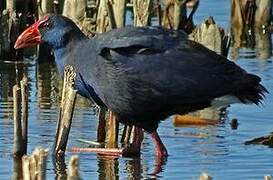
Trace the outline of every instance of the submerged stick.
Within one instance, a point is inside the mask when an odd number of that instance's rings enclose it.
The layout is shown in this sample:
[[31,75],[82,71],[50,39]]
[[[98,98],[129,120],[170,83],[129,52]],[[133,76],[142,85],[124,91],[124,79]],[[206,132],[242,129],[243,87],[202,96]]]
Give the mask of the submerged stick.
[[76,100],[76,95],[77,91],[74,88],[74,86],[76,75],[72,66],[66,66],[65,68],[64,77],[64,81],[60,111],[57,129],[56,133],[56,137],[54,147],[54,154],[59,156],[63,156],[65,152],[69,134],[73,116],[74,108]]

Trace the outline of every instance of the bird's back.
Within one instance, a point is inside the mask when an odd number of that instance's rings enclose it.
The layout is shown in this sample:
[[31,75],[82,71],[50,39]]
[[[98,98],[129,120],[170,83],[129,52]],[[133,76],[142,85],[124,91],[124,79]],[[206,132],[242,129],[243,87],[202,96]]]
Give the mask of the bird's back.
[[138,124],[148,131],[155,129],[159,120],[176,113],[185,113],[210,106],[213,99],[219,97],[226,95],[231,95],[235,96],[244,102],[249,101],[256,103],[260,101],[265,90],[259,83],[261,79],[254,75],[249,74],[232,62],[199,44],[187,39],[185,34],[159,28],[142,28],[128,27],[121,29],[114,30],[104,34],[100,35],[78,47],[77,51],[80,51],[81,56],[77,63],[77,67],[86,84],[90,85],[97,96],[111,109],[119,115],[127,123]]

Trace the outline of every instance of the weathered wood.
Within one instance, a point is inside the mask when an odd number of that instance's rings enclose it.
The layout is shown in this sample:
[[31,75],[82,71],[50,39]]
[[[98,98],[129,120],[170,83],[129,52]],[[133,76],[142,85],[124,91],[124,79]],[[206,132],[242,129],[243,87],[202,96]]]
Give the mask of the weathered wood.
[[8,10],[4,10],[1,15],[0,22],[0,55],[2,56],[6,56],[4,55],[8,54],[10,46],[9,38],[10,36],[10,23],[9,18],[10,20],[10,14]]
[[71,157],[69,162],[68,171],[68,176],[67,180],[78,180],[82,179],[80,177],[79,162],[79,157],[75,155]]
[[39,19],[43,17],[45,15],[49,13],[53,13],[54,11],[54,5],[53,0],[37,0],[38,10],[38,15]]
[[243,6],[245,6],[247,0],[232,0],[231,3],[231,22],[232,26],[244,26],[245,22],[245,19],[243,11]]
[[156,5],[155,5],[158,21],[158,26],[162,26],[162,14],[161,10],[162,12],[161,4],[160,0],[156,0]]
[[96,29],[97,33],[102,33],[107,31],[111,29],[111,23],[108,21],[110,21],[108,17],[107,3],[106,0],[100,0],[99,3],[97,19],[97,27]]
[[28,133],[28,96],[27,85],[28,81],[26,76],[24,75],[22,80],[20,81],[21,93],[21,101],[22,106],[21,111],[22,111],[21,115],[22,129],[22,133],[23,149],[23,153],[25,154],[27,153],[27,149]]
[[15,10],[15,5],[16,1],[14,0],[6,0],[6,9],[11,13],[13,13]]
[[195,28],[193,32],[189,37],[190,39],[200,43],[219,54],[222,54],[224,45],[223,42],[223,32],[221,28],[217,26],[217,25],[213,19],[214,18],[210,17],[207,19],[200,25]]
[[133,4],[134,20],[134,26],[146,26],[150,25],[150,20],[151,12],[153,1],[151,0],[133,0]]
[[48,152],[47,148],[46,150],[41,148],[36,148],[32,154],[33,155],[26,155],[22,157],[22,162],[23,176],[23,180],[45,180],[46,178],[46,161],[48,153]]
[[105,117],[106,119],[107,108],[103,107],[100,107],[99,110],[98,118],[97,131],[97,142],[102,143],[106,142],[105,141],[106,135],[106,121]]
[[167,28],[174,29],[183,29],[187,21],[187,15],[186,4],[187,0],[180,1],[172,0],[168,0],[166,4],[165,9],[163,15],[163,26]]
[[112,0],[111,3],[111,4],[113,8],[114,17],[115,21],[116,28],[120,28],[124,26],[125,24],[125,14],[126,4],[126,0]]
[[72,0],[65,0],[64,2],[63,13],[62,13],[63,15],[68,17],[72,19],[77,25],[81,26],[82,23],[85,17],[85,10],[87,6],[87,4],[86,0],[76,0],[78,1]]
[[108,148],[117,148],[118,146],[118,131],[119,127],[118,120],[115,114],[110,110],[108,110],[108,117],[106,123],[106,142],[105,147]]
[[22,128],[20,116],[21,111],[20,94],[20,89],[18,85],[14,85],[16,86],[13,86],[13,106],[14,128],[14,141],[13,152],[14,156],[18,156],[19,157],[23,155],[24,154],[23,149],[24,147],[22,137]]
[[59,117],[56,134],[54,148],[54,154],[58,156],[63,156],[65,152],[69,134],[71,126],[74,109],[74,107],[76,99],[76,90],[74,90],[74,86],[76,75],[72,66],[67,66],[65,67],[64,78],[64,82],[63,87],[61,104]]
[[121,143],[123,147],[125,147],[129,145],[131,137],[132,137],[132,134],[134,134],[133,130],[133,126],[125,125],[123,131],[123,133],[121,139]]

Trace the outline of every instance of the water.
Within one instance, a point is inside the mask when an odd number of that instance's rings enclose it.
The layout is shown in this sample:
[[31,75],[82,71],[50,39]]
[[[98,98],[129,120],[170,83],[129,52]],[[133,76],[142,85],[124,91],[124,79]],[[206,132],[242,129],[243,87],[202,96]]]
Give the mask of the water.
[[[273,149],[263,146],[244,146],[244,142],[253,138],[266,135],[273,131],[272,119],[273,115],[273,100],[272,93],[267,95],[265,102],[262,106],[235,104],[227,109],[225,121],[215,126],[195,127],[174,127],[171,118],[160,124],[159,133],[168,149],[170,155],[162,167],[161,172],[155,176],[159,179],[197,179],[201,172],[206,171],[215,179],[262,179],[265,174],[273,174]],[[51,148],[53,143],[60,96],[60,81],[53,62],[38,63],[31,57],[20,63],[12,63],[0,61],[0,163],[0,179],[10,179],[13,173],[13,159],[11,153],[13,144],[12,95],[12,86],[22,77],[22,73],[26,74],[29,80],[29,95],[30,99],[29,106],[29,154],[37,145],[46,148]],[[155,167],[155,158],[153,152],[153,145],[149,137],[145,136],[142,148],[142,154],[140,158],[112,158],[100,157],[95,154],[87,153],[79,154],[80,162],[81,176],[85,179],[144,179],[156,177],[151,174]],[[96,140],[96,126],[95,113],[90,104],[83,99],[79,99],[75,112],[68,147],[83,145],[76,140],[80,138]],[[263,79],[263,83],[269,91],[273,92],[273,70],[272,57],[265,60],[257,58],[257,49],[240,48],[236,62],[248,71],[259,75]],[[203,0],[195,17],[196,22],[200,22],[209,15],[214,16],[216,20],[221,26],[228,27],[229,21],[229,11],[230,1]],[[50,156],[47,163],[47,179],[53,179],[57,176]],[[238,118],[239,126],[237,130],[232,130],[229,123],[232,118]],[[66,153],[66,163],[69,158],[73,153]]]

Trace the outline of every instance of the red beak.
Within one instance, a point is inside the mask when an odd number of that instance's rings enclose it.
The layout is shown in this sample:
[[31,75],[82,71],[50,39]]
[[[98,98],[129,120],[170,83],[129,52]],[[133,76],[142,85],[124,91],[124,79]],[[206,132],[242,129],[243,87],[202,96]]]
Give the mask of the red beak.
[[29,27],[22,33],[21,34],[17,39],[15,43],[14,48],[17,49],[22,48],[29,47],[37,45],[41,43],[41,35],[38,28],[39,28],[40,25],[46,21],[47,21],[48,18],[46,17],[36,22]]

